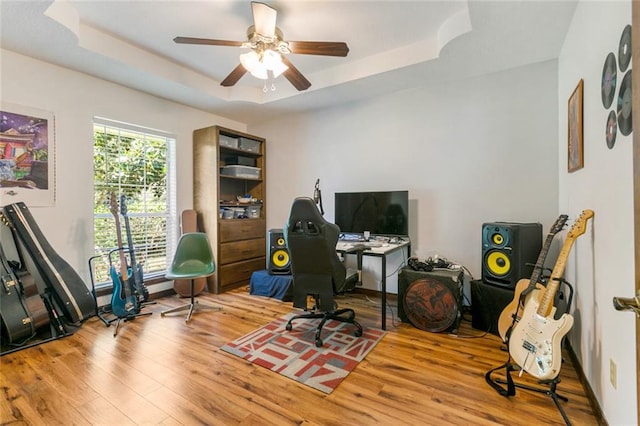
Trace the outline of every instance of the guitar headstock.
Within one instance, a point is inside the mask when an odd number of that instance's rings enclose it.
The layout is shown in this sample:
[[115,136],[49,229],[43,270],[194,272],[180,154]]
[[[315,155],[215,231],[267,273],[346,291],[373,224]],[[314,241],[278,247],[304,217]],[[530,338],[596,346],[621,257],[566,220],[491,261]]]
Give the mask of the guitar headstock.
[[120,213],[124,216],[128,215],[127,214],[126,196],[123,193],[120,198]]
[[586,229],[586,224],[588,220],[594,216],[594,211],[587,209],[582,211],[582,212],[570,230],[567,235],[568,238],[576,238],[581,235],[585,233]]
[[111,192],[109,202],[109,207],[110,211],[114,217],[118,217],[119,210],[118,205],[116,198],[115,192]]
[[554,234],[554,235],[561,231],[565,225],[568,219],[568,215],[564,214],[561,214],[556,220],[552,226],[550,230],[550,233]]

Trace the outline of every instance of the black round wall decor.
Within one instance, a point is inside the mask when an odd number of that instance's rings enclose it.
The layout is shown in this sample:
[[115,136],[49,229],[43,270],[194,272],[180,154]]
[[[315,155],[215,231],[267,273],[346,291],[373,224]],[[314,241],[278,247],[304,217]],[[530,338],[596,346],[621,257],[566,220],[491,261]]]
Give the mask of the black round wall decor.
[[617,74],[617,66],[614,52],[610,52],[606,59],[603,67],[601,85],[601,92],[602,102],[605,109],[610,108],[615,97]]
[[631,61],[631,54],[632,56],[631,45],[632,41],[631,34],[631,25],[627,25],[623,30],[620,40],[619,45],[618,55],[619,67],[621,72],[626,72],[627,68]]
[[626,73],[621,82],[619,91],[617,107],[617,114],[618,128],[621,134],[626,136],[630,134],[632,130],[632,87],[631,70],[626,72]]
[[614,147],[616,139],[617,133],[617,120],[615,111],[611,110],[609,114],[607,119],[606,130],[606,143],[608,148],[611,149]]

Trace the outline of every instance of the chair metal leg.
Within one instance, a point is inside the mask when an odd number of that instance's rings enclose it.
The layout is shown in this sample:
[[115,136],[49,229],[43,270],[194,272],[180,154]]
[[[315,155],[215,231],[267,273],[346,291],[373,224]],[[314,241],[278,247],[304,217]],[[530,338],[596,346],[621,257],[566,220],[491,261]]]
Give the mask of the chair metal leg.
[[166,310],[161,312],[161,316],[163,316],[166,314],[168,314],[183,311],[191,308],[191,304],[186,304],[184,305],[183,305]]
[[191,296],[190,303],[169,309],[161,312],[161,316],[165,316],[167,314],[184,311],[185,310],[189,311],[186,318],[185,322],[189,322],[194,312],[202,310],[214,310],[219,311],[223,309],[221,306],[207,304],[205,303],[201,303],[195,299],[194,294],[194,280],[192,279],[190,284]]

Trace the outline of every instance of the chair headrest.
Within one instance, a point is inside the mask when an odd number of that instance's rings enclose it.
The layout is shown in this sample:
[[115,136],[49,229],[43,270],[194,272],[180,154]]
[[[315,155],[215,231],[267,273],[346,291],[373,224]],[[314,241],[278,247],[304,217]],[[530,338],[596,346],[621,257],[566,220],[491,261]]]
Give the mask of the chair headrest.
[[317,229],[328,222],[321,215],[315,203],[311,198],[305,197],[299,197],[294,200],[292,205],[288,222],[289,229],[295,232],[303,224],[312,224]]

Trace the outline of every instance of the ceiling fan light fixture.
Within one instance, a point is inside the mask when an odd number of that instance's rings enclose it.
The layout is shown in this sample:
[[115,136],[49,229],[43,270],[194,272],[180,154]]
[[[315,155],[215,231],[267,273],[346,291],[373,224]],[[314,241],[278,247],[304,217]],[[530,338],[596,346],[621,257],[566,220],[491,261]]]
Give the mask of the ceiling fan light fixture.
[[253,76],[259,79],[266,80],[268,79],[268,75],[267,70],[262,63],[260,65],[256,67],[252,70],[250,72]]
[[272,69],[272,72],[275,79],[290,68],[286,65],[280,60]]
[[242,54],[239,56],[240,61],[243,66],[247,71],[252,72],[253,69],[258,67],[260,63],[260,57],[256,52],[252,50],[252,51]]
[[253,51],[248,52],[240,55],[240,61],[244,68],[256,78],[265,80],[268,79],[268,71],[272,71],[274,79],[279,76],[288,69],[288,66],[283,63],[281,55],[277,52],[267,49],[260,53]]
[[268,78],[267,69],[262,59],[261,55],[254,51],[251,51],[240,55],[240,61],[243,67],[256,78],[265,80]]
[[267,70],[273,71],[274,78],[280,75],[289,68],[283,63],[282,58],[280,54],[272,50],[267,50],[263,52],[263,56],[262,61]]

